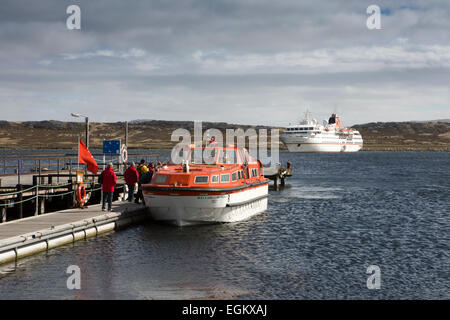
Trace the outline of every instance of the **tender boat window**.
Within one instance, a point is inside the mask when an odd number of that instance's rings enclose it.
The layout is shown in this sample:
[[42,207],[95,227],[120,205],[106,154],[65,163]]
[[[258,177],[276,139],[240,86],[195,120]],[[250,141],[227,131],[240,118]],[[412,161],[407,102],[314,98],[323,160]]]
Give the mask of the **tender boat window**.
[[213,175],[211,178],[211,183],[218,183],[219,181],[219,175]]
[[238,171],[232,173],[232,181],[236,181],[237,179],[237,172]]
[[210,176],[196,176],[194,182],[195,183],[208,183],[209,177]]
[[257,177],[258,175],[258,169],[254,168],[253,170],[252,168],[252,177]]
[[220,178],[221,180],[221,182],[229,182],[230,180],[230,175],[228,174],[222,174]]
[[167,179],[167,175],[158,174],[158,176],[157,174],[154,180],[155,183],[161,184],[165,184]]

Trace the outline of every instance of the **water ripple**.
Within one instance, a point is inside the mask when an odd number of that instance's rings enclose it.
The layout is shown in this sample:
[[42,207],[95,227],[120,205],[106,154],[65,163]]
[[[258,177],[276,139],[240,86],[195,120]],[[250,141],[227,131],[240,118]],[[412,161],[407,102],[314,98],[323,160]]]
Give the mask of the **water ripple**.
[[[450,153],[436,153],[362,152],[353,155],[281,154],[281,162],[292,161],[295,175],[288,179],[288,187],[279,191],[270,191],[268,211],[247,221],[237,223],[177,228],[151,222],[77,243],[24,259],[16,265],[3,266],[0,272],[0,291],[5,299],[268,299],[450,299],[450,233],[449,204],[450,174],[448,168]],[[80,266],[82,273],[82,289],[75,293],[66,289],[66,267],[72,264]],[[370,290],[366,288],[367,267],[374,264],[382,269],[382,290]]]

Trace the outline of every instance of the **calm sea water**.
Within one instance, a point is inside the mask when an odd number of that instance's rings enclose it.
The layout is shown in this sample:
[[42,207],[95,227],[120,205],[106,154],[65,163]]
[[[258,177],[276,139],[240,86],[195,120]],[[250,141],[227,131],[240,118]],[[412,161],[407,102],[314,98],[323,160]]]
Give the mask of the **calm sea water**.
[[[270,191],[268,211],[245,222],[179,228],[151,222],[59,248],[21,260],[17,265],[2,266],[0,277],[0,299],[183,299],[187,298],[242,299],[450,299],[450,153],[418,152],[362,152],[354,154],[293,154],[281,153],[283,165],[289,159],[294,165],[294,176],[288,180],[287,187],[280,191]],[[68,290],[66,269],[70,265],[78,265],[81,270],[81,290]],[[365,282],[369,276],[366,272],[369,265],[378,265],[381,271],[381,289],[369,290]]]

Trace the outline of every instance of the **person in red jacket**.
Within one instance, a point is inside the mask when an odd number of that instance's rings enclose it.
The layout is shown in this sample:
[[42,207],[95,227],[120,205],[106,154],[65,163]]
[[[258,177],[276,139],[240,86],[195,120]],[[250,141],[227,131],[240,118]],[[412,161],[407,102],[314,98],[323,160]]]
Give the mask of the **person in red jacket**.
[[103,196],[102,207],[102,211],[105,211],[105,202],[108,201],[108,211],[112,211],[112,202],[115,185],[117,184],[117,178],[112,168],[114,164],[110,163],[108,163],[107,168],[101,173],[102,185]]
[[131,167],[128,167],[124,174],[125,181],[128,187],[128,202],[132,202],[133,201],[135,186],[136,184],[139,180],[139,174],[135,166],[135,162],[132,162],[130,166]]

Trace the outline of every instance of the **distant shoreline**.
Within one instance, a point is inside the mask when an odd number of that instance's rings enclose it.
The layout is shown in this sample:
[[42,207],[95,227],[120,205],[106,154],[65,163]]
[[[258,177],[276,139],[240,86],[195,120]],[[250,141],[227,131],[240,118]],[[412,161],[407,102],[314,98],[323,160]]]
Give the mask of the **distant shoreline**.
[[[376,122],[351,126],[362,134],[364,142],[362,151],[450,151],[450,122]],[[67,149],[76,150],[78,137],[85,138],[85,124],[78,122],[46,121],[14,122],[0,121],[0,149],[25,150],[37,150],[52,149],[56,150]],[[148,149],[171,150],[179,141],[171,142],[171,136],[174,131],[181,128],[186,129],[193,135],[194,127],[194,121],[174,121],[151,120],[128,124],[128,146],[129,150],[138,149]],[[91,149],[102,149],[103,140],[115,140],[120,139],[124,144],[125,138],[125,126],[123,122],[112,123],[92,122],[90,126],[89,140]],[[276,127],[230,124],[222,122],[202,122],[203,130],[214,128],[220,131],[224,137],[227,129],[241,129],[247,132],[258,133],[267,129],[269,146],[271,129],[285,130],[281,127]],[[288,150],[280,141],[279,150]]]
[[[437,149],[405,148],[397,148],[388,147],[384,148],[372,148],[366,149],[364,148],[358,152],[450,152],[450,149],[442,149],[435,148]],[[28,150],[36,151],[41,150],[69,150],[66,148],[47,148],[43,147],[37,148],[8,148],[0,145],[0,150],[4,151],[7,150],[15,151]],[[129,151],[146,149],[155,151],[162,150],[167,151],[173,148],[160,148],[156,147],[148,148],[141,148],[131,147],[127,149]],[[284,147],[279,149],[279,150],[284,152],[288,152],[287,148]],[[75,153],[78,151],[75,149],[70,149]],[[92,149],[100,149],[95,147]],[[327,153],[326,151],[322,153]]]

